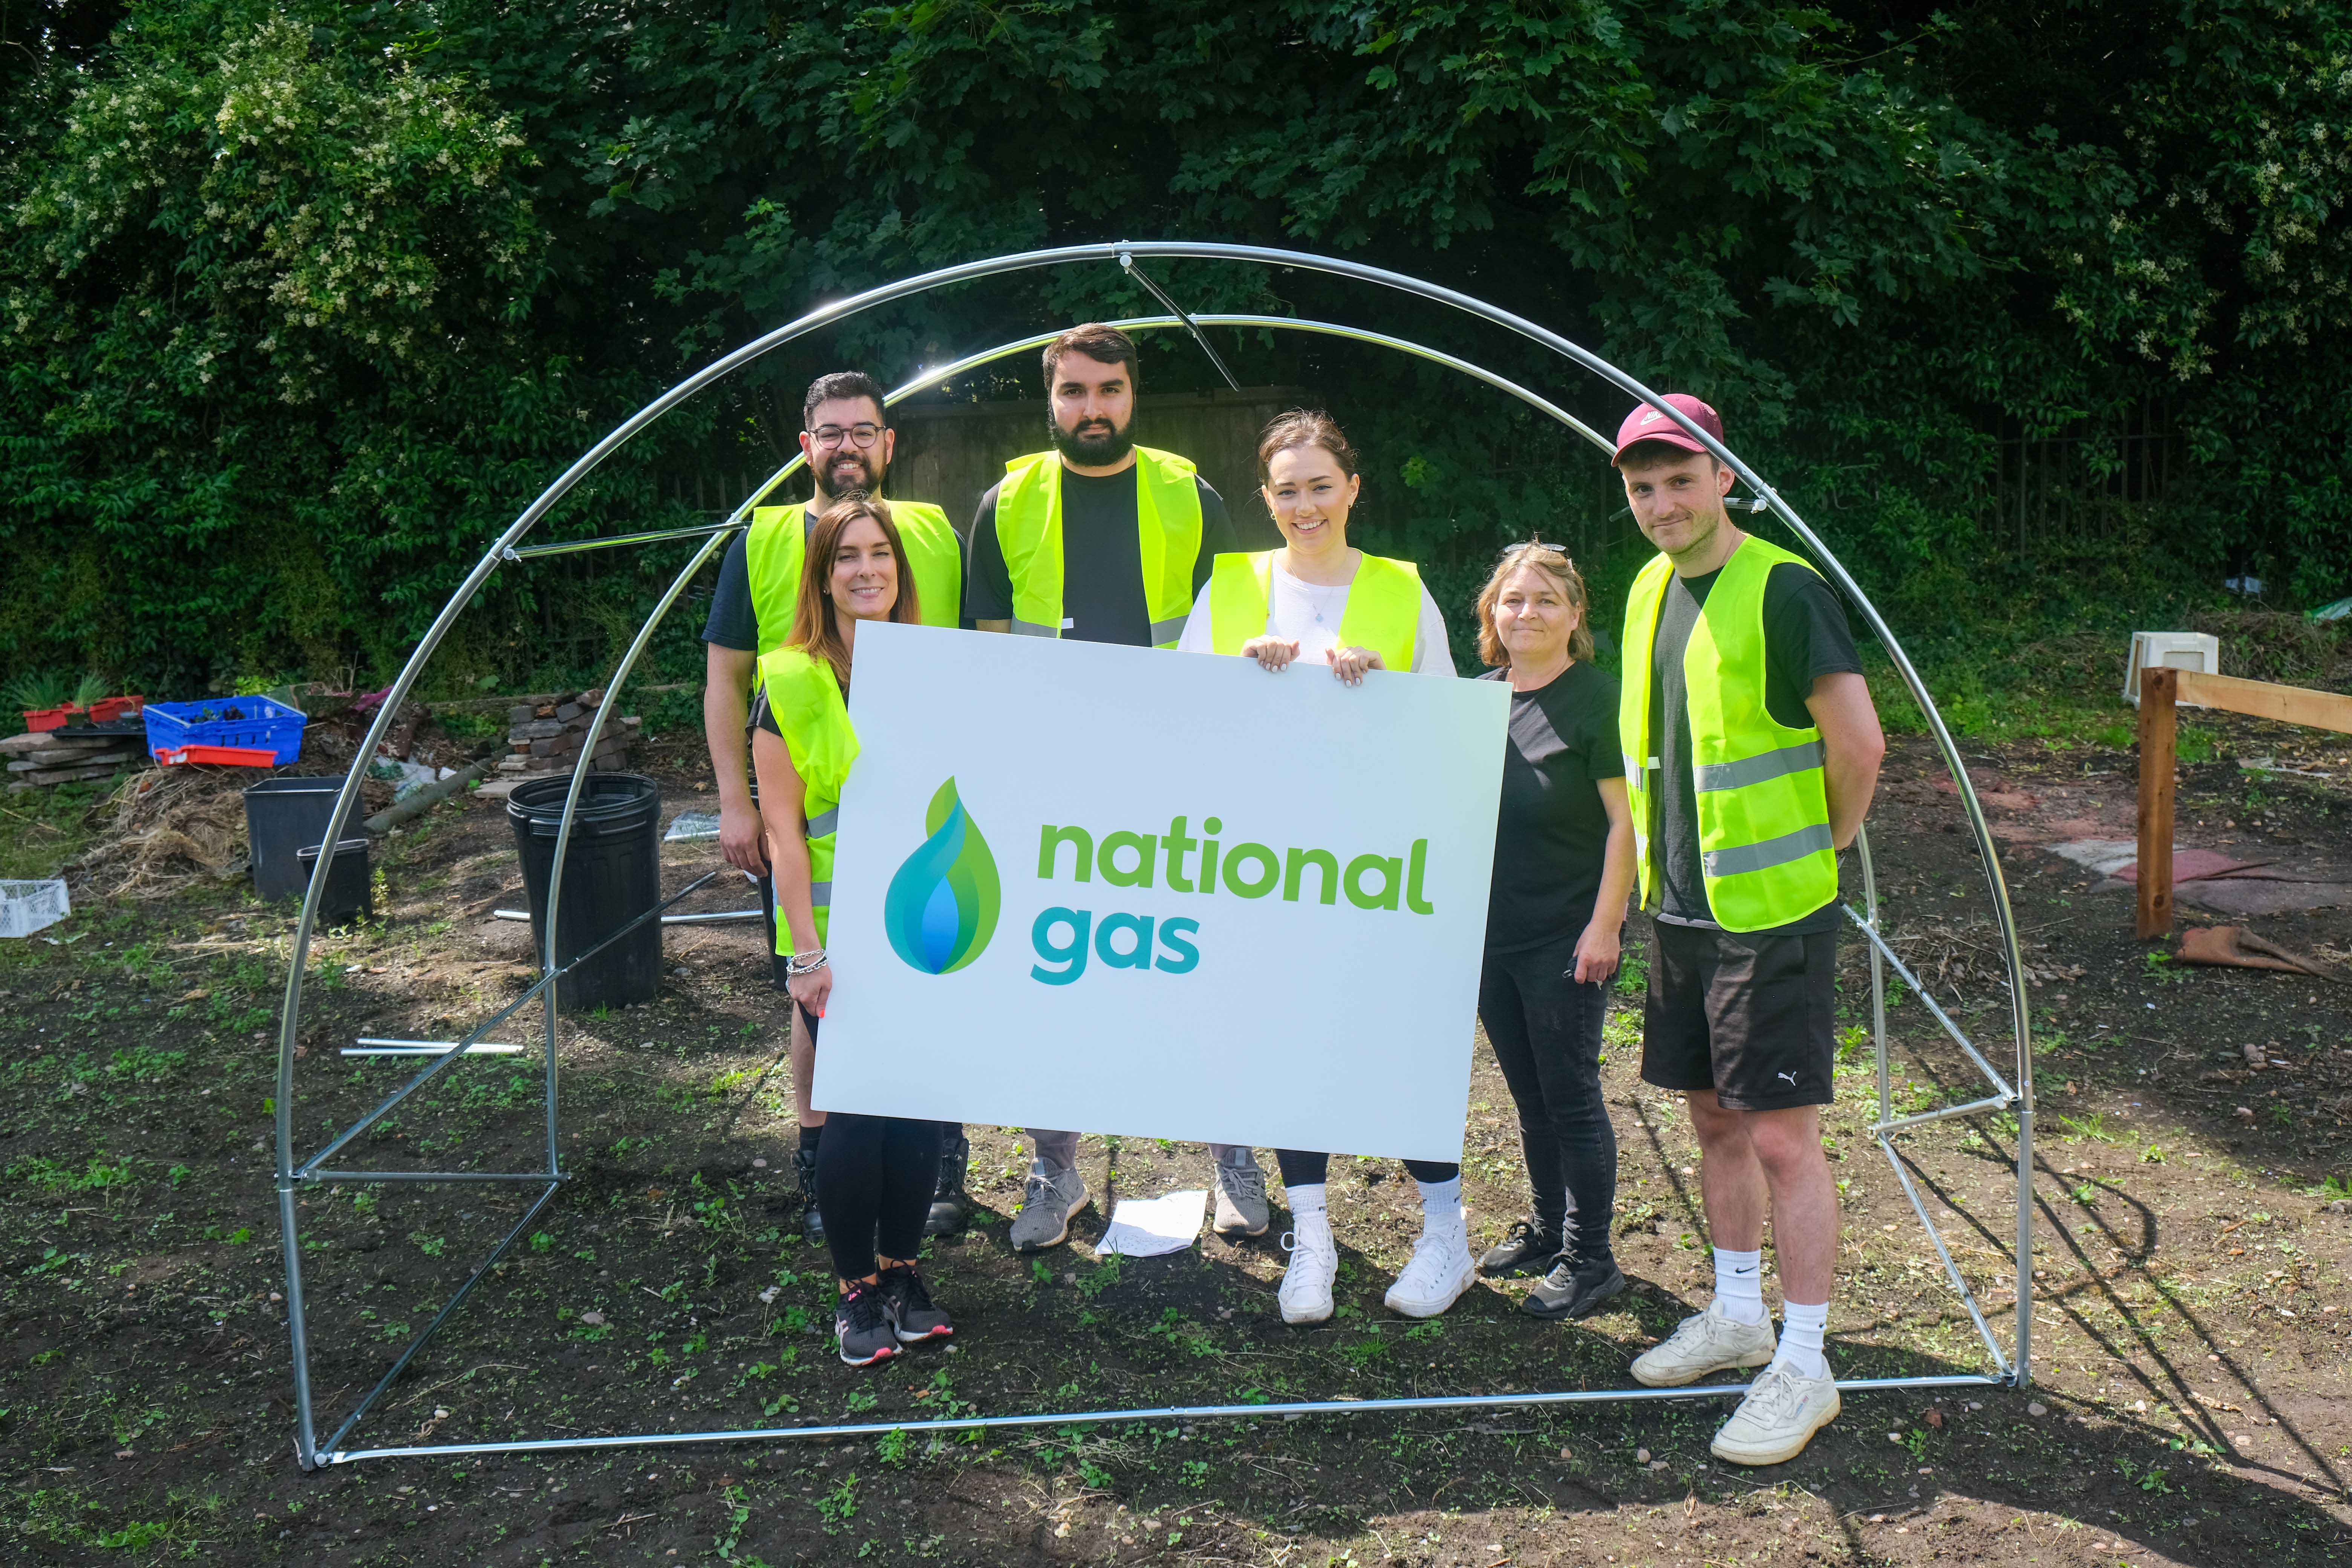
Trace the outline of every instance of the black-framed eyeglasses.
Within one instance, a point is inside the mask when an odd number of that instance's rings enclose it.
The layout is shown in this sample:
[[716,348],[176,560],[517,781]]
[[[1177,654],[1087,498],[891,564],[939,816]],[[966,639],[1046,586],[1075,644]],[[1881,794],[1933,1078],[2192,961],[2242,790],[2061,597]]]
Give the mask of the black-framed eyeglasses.
[[846,441],[861,449],[873,447],[884,428],[868,421],[847,427],[827,425],[808,433],[814,444],[821,448],[837,448]]
[[1566,556],[1570,555],[1569,547],[1535,538],[1509,543],[1499,552],[1498,560],[1507,560],[1519,553],[1531,549],[1549,551]]

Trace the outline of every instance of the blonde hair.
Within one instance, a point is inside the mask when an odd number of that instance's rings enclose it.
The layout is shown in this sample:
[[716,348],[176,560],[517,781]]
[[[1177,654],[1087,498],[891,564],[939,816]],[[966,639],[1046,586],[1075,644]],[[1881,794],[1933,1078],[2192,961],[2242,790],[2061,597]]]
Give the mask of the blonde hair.
[[1580,573],[1566,552],[1534,540],[1508,551],[1498,562],[1476,600],[1475,611],[1478,623],[1477,651],[1482,660],[1490,667],[1504,667],[1510,661],[1495,628],[1494,611],[1507,580],[1523,569],[1534,569],[1550,579],[1579,615],[1579,622],[1569,641],[1570,658],[1587,662],[1594,657],[1588,593]]

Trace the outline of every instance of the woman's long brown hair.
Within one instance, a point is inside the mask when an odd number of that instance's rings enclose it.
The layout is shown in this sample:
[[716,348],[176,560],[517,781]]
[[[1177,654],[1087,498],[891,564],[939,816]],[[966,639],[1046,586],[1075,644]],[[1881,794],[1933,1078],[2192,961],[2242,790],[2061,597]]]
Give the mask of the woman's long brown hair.
[[897,579],[897,592],[887,620],[912,624],[920,620],[917,591],[900,536],[886,500],[853,496],[835,502],[820,516],[808,536],[791,631],[785,643],[829,664],[845,696],[850,684],[850,648],[840,635],[835,606],[829,590],[835,553],[847,527],[862,518],[872,518],[879,526],[892,555]]

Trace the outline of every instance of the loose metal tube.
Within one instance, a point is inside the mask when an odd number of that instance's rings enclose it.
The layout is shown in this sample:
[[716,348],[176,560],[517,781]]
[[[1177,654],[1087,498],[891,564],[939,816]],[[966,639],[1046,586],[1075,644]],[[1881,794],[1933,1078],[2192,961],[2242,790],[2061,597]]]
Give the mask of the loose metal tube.
[[[755,340],[678,383],[605,436],[542,492],[486,552],[444,606],[395,679],[362,746],[369,753],[379,744],[400,704],[455,619],[507,552],[577,482],[649,423],[702,387],[821,324],[868,307],[956,282],[1068,262],[1145,255],[1217,259],[1298,268],[1380,284],[1454,306],[1551,348],[1664,413],[1742,479],[1804,542],[1869,621],[1921,710],[1947,763],[1982,858],[2011,973],[2020,1080],[2019,1333],[2021,1382],[2031,1368],[2023,1352],[2030,1324],[2026,1286],[2031,1265],[2030,1138],[2032,1103],[2031,1040],[2017,932],[1987,825],[1969,775],[1925,686],[1874,607],[1801,517],[1732,452],[1636,380],[1563,337],[1463,293],[1363,264],[1270,247],[1182,242],[1117,242],[1037,251],[966,263],[883,286],[824,307]],[[299,1242],[291,1197],[293,1050],[309,943],[328,867],[316,867],[301,907],[281,1015],[277,1110],[281,1226],[295,1363],[299,1456],[306,1468],[317,1462],[300,1302]],[[360,776],[355,769],[340,793],[325,837],[338,837],[356,798]],[[548,1107],[551,1149],[555,1132],[552,1093]]]
[[1990,1083],[2004,1095],[2013,1097],[2014,1089],[1979,1051],[1933,997],[1931,993],[1911,973],[1872,922],[1864,920],[1849,906],[1842,906],[1844,911],[1907,985]]
[[[357,1047],[369,1047],[406,1048],[419,1051],[445,1051],[456,1048],[456,1041],[424,1040],[401,1037],[359,1037],[354,1043]],[[530,1047],[519,1044],[481,1042],[473,1046],[469,1054],[520,1052]],[[347,1047],[344,1054],[352,1054]]]
[[[942,1419],[900,1423],[753,1429],[388,1447],[321,1453],[320,1463],[333,1465],[391,1458],[434,1458],[646,1447],[694,1447],[735,1442],[877,1438],[893,1432],[923,1433],[1168,1420],[1245,1419],[1611,1402],[1636,1402],[1745,1395],[1750,1384],[1722,1384],[1695,1386],[1502,1394],[1187,1406]],[[1979,1374],[1942,1374],[1914,1377],[1839,1380],[1842,1393],[1897,1389],[2000,1385],[2002,1380]]]
[[2011,1372],[2010,1367],[1974,1299],[1969,1287],[1952,1258],[1906,1168],[1884,1136],[1877,1141],[1905,1193],[1932,1242],[1954,1288],[1962,1300],[1982,1340],[2005,1380]]
[[[1885,1001],[1884,963],[1876,946],[1870,946],[1875,1083],[1879,1103],[1878,1119],[1883,1123],[1891,1116],[1891,1090],[1885,1022]],[[1879,916],[1874,865],[1865,825],[1858,825],[1855,842],[1863,878],[1867,921],[1863,922],[1866,931],[1875,931]]]

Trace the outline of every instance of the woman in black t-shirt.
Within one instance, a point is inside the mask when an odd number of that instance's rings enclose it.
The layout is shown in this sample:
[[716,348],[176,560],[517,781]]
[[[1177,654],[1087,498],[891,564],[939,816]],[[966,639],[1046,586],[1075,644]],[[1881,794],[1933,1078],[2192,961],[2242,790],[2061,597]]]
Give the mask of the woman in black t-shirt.
[[1477,600],[1480,656],[1513,690],[1479,1001],[1479,1016],[1516,1102],[1535,1210],[1478,1264],[1486,1275],[1545,1275],[1521,1309],[1541,1319],[1585,1317],[1627,1288],[1610,1250],[1617,1151],[1598,1071],[1610,979],[1619,964],[1620,934],[1634,873],[1633,831],[1618,731],[1619,682],[1593,666],[1584,584],[1570,558],[1559,548],[1534,540],[1507,550]]

